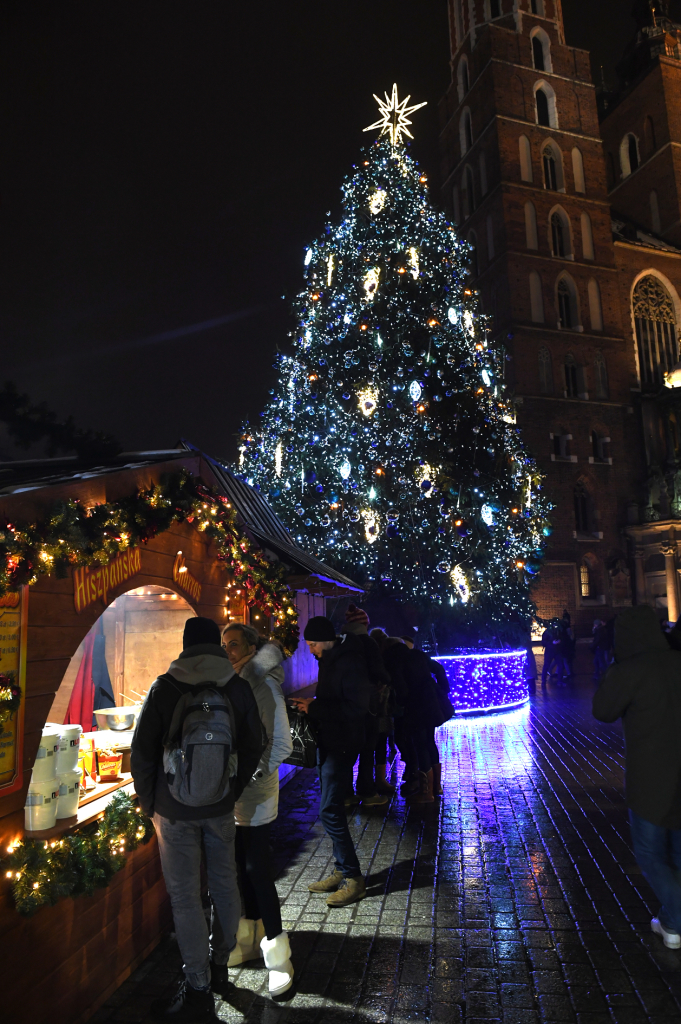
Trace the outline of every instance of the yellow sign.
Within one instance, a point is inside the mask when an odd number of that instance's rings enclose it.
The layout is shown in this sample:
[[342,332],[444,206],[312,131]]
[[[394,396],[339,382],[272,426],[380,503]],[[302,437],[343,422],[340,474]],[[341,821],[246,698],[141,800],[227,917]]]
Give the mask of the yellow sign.
[[185,559],[181,551],[178,551],[173,566],[173,580],[194,599],[197,604],[200,600],[202,587],[200,582],[195,578],[187,568],[185,563]]
[[136,547],[127,550],[118,555],[105,566],[98,569],[87,567],[77,569],[73,571],[74,589],[74,602],[75,610],[79,613],[99,598],[107,605],[108,591],[114,588],[124,581],[129,579],[141,571],[141,550]]
[[[22,787],[23,717],[25,702],[26,643],[28,587],[22,587],[20,593],[8,593],[0,598],[0,695],[5,690],[10,697],[12,687],[19,687],[21,691],[21,704],[6,718],[0,715],[0,791],[4,795]],[[2,706],[0,698],[0,711]]]

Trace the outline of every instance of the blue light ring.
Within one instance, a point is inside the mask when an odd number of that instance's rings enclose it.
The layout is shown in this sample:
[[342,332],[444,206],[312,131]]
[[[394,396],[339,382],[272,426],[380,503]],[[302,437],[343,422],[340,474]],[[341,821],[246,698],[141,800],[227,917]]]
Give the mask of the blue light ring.
[[450,684],[450,696],[455,707],[455,717],[493,713],[522,706],[529,699],[524,669],[527,652],[523,650],[470,649],[449,655],[438,656],[436,660],[443,664]]

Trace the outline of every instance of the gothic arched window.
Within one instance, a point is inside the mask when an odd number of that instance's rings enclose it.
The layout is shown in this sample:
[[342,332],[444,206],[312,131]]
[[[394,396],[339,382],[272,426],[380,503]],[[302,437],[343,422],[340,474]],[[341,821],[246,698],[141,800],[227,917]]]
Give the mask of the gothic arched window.
[[663,381],[663,375],[673,367],[678,360],[678,345],[674,304],[670,295],[656,276],[648,275],[640,280],[635,287],[632,300],[640,368],[641,382],[643,386],[660,385]]
[[495,19],[501,16],[501,0],[489,0],[490,19]]
[[540,275],[536,271],[532,271],[529,276],[530,294],[530,302],[531,318],[534,323],[544,323],[544,312],[542,286]]
[[553,375],[551,355],[549,351],[545,346],[539,349],[538,363],[539,361],[539,389],[542,394],[553,394]]
[[467,153],[473,145],[472,129],[472,125],[470,112],[467,108],[462,115],[460,125],[460,141],[462,154]]
[[588,599],[591,595],[591,583],[589,566],[586,561],[583,561],[580,566],[580,589],[581,597]]
[[538,250],[538,238],[536,212],[536,208],[532,202],[528,201],[524,207],[526,238],[526,244],[528,249],[534,250]]
[[636,137],[633,133],[628,133],[622,140],[620,147],[620,164],[623,179],[627,177],[638,168],[640,162],[639,158],[638,141]]
[[575,191],[579,193],[586,193],[585,183],[583,158],[580,149],[575,146],[572,150],[572,155],[573,175]]
[[564,368],[565,384],[565,389],[566,397],[571,398],[577,398],[579,394],[579,378],[578,369],[573,355],[569,352],[565,358]]
[[529,140],[527,136],[521,135],[519,138],[519,153],[521,177],[521,181],[533,182],[532,162],[531,149]]
[[461,102],[468,92],[470,88],[468,62],[465,56],[459,62],[457,74],[458,86],[458,93],[459,99]]
[[475,210],[475,193],[473,173],[471,167],[467,166],[464,172],[462,184],[463,188],[463,193],[464,219],[468,217]]
[[542,163],[544,179],[544,186],[546,190],[557,191],[563,189],[563,178],[562,157],[561,152],[555,143],[549,140],[542,150]]
[[548,98],[544,90],[542,89],[538,89],[536,95],[536,103],[537,123],[542,126],[550,127],[549,107]]
[[599,284],[593,277],[588,283],[587,290],[588,296],[591,326],[592,330],[599,331],[603,331],[603,320],[602,307]]
[[552,253],[554,257],[564,258],[571,253],[569,221],[561,210],[556,210],[551,214],[550,221]]
[[544,9],[543,0],[531,0],[531,13],[536,15],[543,16],[544,14]]
[[531,34],[531,43],[534,68],[539,71],[552,72],[551,60],[550,39],[546,32],[540,28],[535,28]]
[[594,357],[594,363],[596,390],[596,394],[598,398],[604,399],[608,397],[609,392],[607,368],[605,358],[601,350],[596,350]]
[[558,128],[558,120],[555,94],[553,89],[546,81],[541,81],[535,87],[536,120],[538,125],[547,127]]
[[556,290],[556,295],[558,314],[558,326],[563,329],[575,329],[578,325],[579,321],[576,289],[571,279],[566,276],[562,276],[558,282]]
[[582,251],[584,260],[594,260],[595,258],[592,227],[591,220],[588,213],[582,211],[580,218],[582,241]]
[[578,483],[574,491],[574,505],[576,532],[583,534],[591,532],[591,518],[590,497],[583,483]]

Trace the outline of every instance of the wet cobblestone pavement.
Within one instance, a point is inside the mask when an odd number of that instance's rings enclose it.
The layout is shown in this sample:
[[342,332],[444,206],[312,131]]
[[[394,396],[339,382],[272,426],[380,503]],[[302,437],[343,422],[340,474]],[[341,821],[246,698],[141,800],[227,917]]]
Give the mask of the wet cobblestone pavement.
[[[620,727],[600,725],[589,714],[593,683],[583,675],[567,686],[537,687],[529,707],[502,716],[449,723],[439,731],[445,795],[434,808],[409,809],[398,795],[385,807],[354,811],[349,818],[368,885],[369,898],[347,909],[327,910],[324,896],[308,893],[307,884],[331,872],[330,845],[317,818],[318,786],[313,772],[301,772],[283,790],[275,837],[284,927],[289,929],[297,978],[288,1002],[271,1002],[263,962],[230,973],[237,987],[228,1002],[215,999],[218,1019],[249,1024],[348,1024],[352,1022],[501,1022],[511,1024],[572,1021],[581,1024],[670,1024],[681,1021],[681,953],[667,950],[649,928],[657,904],[632,857],[622,793],[623,745]],[[169,990],[182,973],[176,944],[165,941],[91,1020],[91,1024],[146,1021],[150,1001]]]

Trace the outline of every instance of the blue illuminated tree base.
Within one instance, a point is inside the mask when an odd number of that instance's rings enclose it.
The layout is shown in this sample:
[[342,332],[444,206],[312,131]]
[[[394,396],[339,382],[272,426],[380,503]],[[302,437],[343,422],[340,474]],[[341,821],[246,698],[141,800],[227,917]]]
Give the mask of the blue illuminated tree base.
[[450,698],[455,709],[455,717],[466,715],[479,715],[510,710],[521,706],[529,700],[528,685],[525,676],[525,666],[527,655],[525,650],[477,650],[459,650],[456,654],[438,656],[434,659],[443,665],[450,684]]

